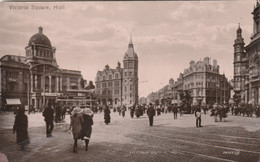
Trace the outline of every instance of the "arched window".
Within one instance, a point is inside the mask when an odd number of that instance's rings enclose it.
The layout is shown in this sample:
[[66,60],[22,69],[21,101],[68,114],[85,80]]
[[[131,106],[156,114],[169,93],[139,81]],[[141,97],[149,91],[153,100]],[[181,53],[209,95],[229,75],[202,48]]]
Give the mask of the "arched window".
[[119,77],[118,73],[115,74],[115,79],[118,79]]

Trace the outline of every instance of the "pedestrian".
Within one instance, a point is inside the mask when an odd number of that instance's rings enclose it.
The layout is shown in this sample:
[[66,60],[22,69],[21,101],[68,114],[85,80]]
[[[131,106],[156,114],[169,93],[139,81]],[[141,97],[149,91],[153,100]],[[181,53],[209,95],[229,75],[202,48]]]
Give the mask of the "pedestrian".
[[73,152],[76,153],[77,151],[78,146],[77,145],[77,140],[82,138],[82,127],[84,120],[83,122],[82,112],[81,108],[77,107],[75,107],[72,112],[72,114],[70,118],[71,120],[70,119],[69,133],[72,131],[70,131],[72,128],[73,140],[74,138]]
[[135,112],[136,117],[139,118],[140,116],[140,106],[138,105],[136,105]]
[[65,105],[63,105],[62,108],[62,119],[65,119],[66,114],[67,110],[67,106]]
[[136,107],[135,104],[134,105],[130,107],[130,115],[132,119],[134,117],[135,107]]
[[53,120],[54,116],[54,112],[53,107],[49,102],[48,105],[45,109],[44,108],[43,115],[45,119],[44,119],[46,123],[46,137],[51,137],[52,135],[52,131],[54,127]]
[[122,113],[123,118],[125,116],[126,106],[124,104],[121,109],[122,110],[118,110]]
[[150,104],[147,110],[147,114],[149,118],[149,125],[152,126],[153,126],[153,119],[155,115],[155,109],[154,109],[152,104],[150,102]]
[[62,111],[60,105],[57,103],[55,107],[55,121],[56,123],[60,121],[61,119],[61,113]]
[[176,103],[175,105],[174,103],[173,108],[174,119],[177,119],[178,108]]
[[196,123],[196,127],[202,127],[201,124],[201,112],[200,105],[195,111]]
[[82,140],[85,140],[85,150],[88,151],[88,146],[92,131],[93,120],[93,116],[94,114],[89,108],[85,108],[83,111],[83,118],[82,133]]
[[[183,116],[183,107],[185,106],[182,105],[178,107],[180,108],[179,109],[180,117]],[[177,120],[177,115],[176,118]]]
[[17,112],[14,123],[13,128],[13,133],[16,133],[16,141],[19,146],[20,151],[21,150],[24,150],[24,146],[29,143],[28,132],[28,118],[25,114],[25,110],[24,107],[20,107]]
[[156,108],[157,116],[161,115],[160,105],[157,105]]
[[107,105],[104,111],[104,117],[105,121],[104,122],[108,125],[110,122],[111,117],[110,116],[111,111],[110,110],[108,106]]

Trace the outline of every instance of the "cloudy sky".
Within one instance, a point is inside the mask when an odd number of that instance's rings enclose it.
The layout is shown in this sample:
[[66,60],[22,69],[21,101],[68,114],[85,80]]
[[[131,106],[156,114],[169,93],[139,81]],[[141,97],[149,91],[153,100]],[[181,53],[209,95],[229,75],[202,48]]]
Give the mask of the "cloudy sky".
[[[9,54],[25,56],[25,49],[31,36],[38,32],[38,27],[43,26],[43,32],[50,40],[52,44],[57,49],[56,54],[57,62],[61,68],[78,70],[82,71],[82,74],[85,79],[94,81],[98,70],[103,70],[106,64],[115,69],[118,60],[122,63],[124,54],[126,52],[131,34],[132,34],[134,46],[139,58],[139,97],[145,96],[152,91],[156,91],[168,83],[170,78],[176,79],[183,70],[188,67],[190,60],[198,61],[207,56],[212,59],[217,59],[221,73],[225,73],[228,78],[233,77],[233,45],[239,21],[243,32],[243,36],[247,45],[250,41],[250,37],[253,27],[253,21],[251,13],[255,4],[255,0],[246,0],[242,1],[166,1],[160,2],[154,1],[146,2],[81,2],[47,3],[16,3],[0,2],[0,57]],[[40,6],[49,6],[50,10],[29,10],[10,9],[10,5],[31,7],[31,5]],[[64,6],[63,10],[53,10],[54,5]]]

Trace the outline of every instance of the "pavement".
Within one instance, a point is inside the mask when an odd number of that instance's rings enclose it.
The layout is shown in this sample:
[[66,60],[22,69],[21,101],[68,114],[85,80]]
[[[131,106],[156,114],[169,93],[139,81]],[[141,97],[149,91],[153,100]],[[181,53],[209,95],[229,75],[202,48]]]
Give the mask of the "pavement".
[[108,126],[104,123],[103,114],[99,113],[95,114],[93,119],[94,123],[88,153],[84,149],[84,141],[78,141],[79,149],[79,153],[72,153],[73,140],[72,135],[68,133],[69,121],[69,115],[66,116],[65,120],[54,125],[53,137],[47,138],[45,134],[45,123],[41,113],[32,114],[28,115],[30,143],[23,151],[17,149],[15,134],[11,134],[15,116],[11,113],[0,113],[0,162],[4,153],[9,161],[91,161],[260,161],[260,118],[236,116],[228,115],[223,122],[215,122],[215,119],[208,114],[202,116],[202,128],[195,128],[195,115],[185,114],[181,118],[178,113],[178,119],[174,120],[172,113],[164,114],[154,117],[154,126],[148,126],[148,119],[146,115],[139,118],[130,118],[129,110],[124,118],[113,112],[111,114],[111,122]]

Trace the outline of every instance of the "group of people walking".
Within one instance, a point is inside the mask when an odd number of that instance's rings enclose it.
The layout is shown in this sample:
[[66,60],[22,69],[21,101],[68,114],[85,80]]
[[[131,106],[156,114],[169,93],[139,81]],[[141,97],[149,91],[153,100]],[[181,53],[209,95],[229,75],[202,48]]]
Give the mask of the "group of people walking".
[[74,140],[73,151],[75,154],[78,150],[78,148],[77,141],[80,139],[85,141],[85,150],[88,151],[88,146],[90,138],[92,132],[93,118],[94,113],[88,108],[80,109],[82,108],[76,107],[73,110],[70,118],[71,120],[69,128],[69,132],[71,132],[72,129],[73,138]]
[[[80,139],[85,141],[85,148],[86,152],[88,150],[88,146],[92,131],[93,119],[93,115],[94,115],[93,111],[88,108],[86,108],[82,109],[78,107],[74,107],[72,111],[70,119],[69,133],[71,133],[72,131],[74,141],[73,150],[73,152],[77,152],[78,148],[77,141]],[[13,127],[13,133],[16,133],[16,139],[20,150],[22,150],[26,147],[24,146],[29,143],[28,128],[28,118],[26,114],[25,116],[25,109],[22,105],[17,111]],[[54,119],[56,122],[56,119],[54,107],[55,106],[50,103],[44,109],[42,114],[44,118],[44,120],[46,124],[46,137],[52,137],[52,132],[54,128]]]

